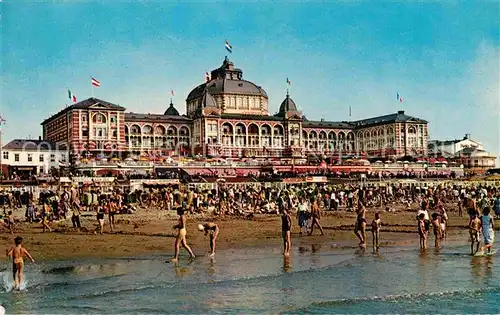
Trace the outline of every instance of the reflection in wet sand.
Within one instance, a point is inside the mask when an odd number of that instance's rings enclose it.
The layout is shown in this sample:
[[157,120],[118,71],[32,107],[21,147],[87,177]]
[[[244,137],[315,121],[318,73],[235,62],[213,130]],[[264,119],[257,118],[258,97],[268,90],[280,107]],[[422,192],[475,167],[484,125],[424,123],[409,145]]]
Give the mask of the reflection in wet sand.
[[283,264],[282,271],[285,273],[291,272],[292,271],[291,260],[290,256],[283,256]]

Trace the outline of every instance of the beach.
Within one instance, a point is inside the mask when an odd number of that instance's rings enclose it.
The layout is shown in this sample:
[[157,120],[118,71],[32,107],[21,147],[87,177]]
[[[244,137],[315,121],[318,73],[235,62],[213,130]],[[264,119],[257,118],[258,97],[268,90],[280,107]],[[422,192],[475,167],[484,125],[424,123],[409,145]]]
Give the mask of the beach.
[[[500,293],[499,265],[495,263],[496,256],[469,257],[467,217],[456,217],[456,212],[449,212],[449,233],[440,250],[433,249],[433,235],[429,241],[429,249],[423,252],[418,249],[418,236],[416,232],[415,211],[381,212],[383,223],[380,254],[371,254],[371,233],[367,230],[367,251],[359,251],[353,231],[354,212],[324,212],[321,221],[327,235],[300,236],[294,217],[291,257],[282,256],[281,221],[279,215],[258,215],[251,219],[228,217],[222,219],[189,215],[187,226],[189,243],[198,257],[192,261],[182,249],[179,264],[169,263],[173,253],[175,214],[142,209],[132,215],[119,215],[115,233],[109,233],[107,225],[104,235],[94,234],[95,216],[82,218],[86,232],[78,232],[69,227],[69,222],[53,223],[53,233],[42,233],[39,225],[20,224],[15,234],[2,234],[2,246],[10,246],[14,235],[22,235],[28,248],[37,261],[26,265],[26,277],[20,292],[13,292],[9,264],[0,272],[4,289],[0,294],[0,302],[9,313],[22,314],[86,314],[161,313],[194,314],[243,313],[248,314],[401,313],[432,313],[439,309],[443,313],[470,312],[494,313]],[[215,258],[208,258],[208,237],[196,230],[196,224],[210,220],[216,222],[221,229]],[[371,223],[375,210],[367,211],[367,220]]]
[[[115,232],[110,232],[107,218],[103,236],[92,232],[96,226],[95,215],[82,216],[82,232],[72,228],[70,219],[52,224],[53,232],[42,233],[41,224],[35,223],[31,224],[23,223],[17,224],[15,234],[5,233],[1,234],[0,245],[6,248],[11,246],[14,236],[23,235],[25,245],[38,260],[54,260],[99,257],[132,257],[149,254],[173,254],[173,244],[176,231],[172,228],[178,222],[174,211],[167,211],[139,209],[135,214],[117,215]],[[197,224],[210,221],[217,223],[221,231],[217,241],[217,249],[229,249],[262,246],[281,246],[281,218],[277,215],[257,215],[251,219],[227,216],[223,218],[203,215],[188,215],[187,226],[187,240],[197,255],[204,255],[208,250],[209,241],[207,236],[197,230]],[[343,211],[323,211],[321,223],[325,231],[325,236],[320,236],[318,230],[311,236],[300,236],[297,221],[293,216],[292,239],[294,245],[311,243],[326,244],[343,248],[356,247],[358,242],[353,233],[355,213]],[[380,211],[383,223],[381,240],[383,244],[414,244],[418,245],[418,237],[415,217],[417,209],[398,209],[397,212]],[[450,212],[449,225],[450,235],[458,233],[466,233],[463,242],[467,243],[467,217],[458,218],[456,212]],[[378,208],[370,208],[367,213],[367,219],[369,224]],[[367,248],[371,247],[371,233],[367,230]],[[25,210],[15,210],[19,217]]]

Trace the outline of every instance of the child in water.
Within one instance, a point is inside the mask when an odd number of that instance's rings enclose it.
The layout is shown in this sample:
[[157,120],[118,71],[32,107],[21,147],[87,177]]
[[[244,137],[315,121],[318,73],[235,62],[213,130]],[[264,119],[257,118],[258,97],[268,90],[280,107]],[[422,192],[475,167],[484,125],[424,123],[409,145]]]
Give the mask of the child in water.
[[431,225],[432,223],[435,239],[435,248],[439,248],[440,247],[439,242],[442,237],[441,238],[442,232],[441,223],[439,217],[440,216],[436,213],[434,213],[432,214],[432,218]]
[[282,221],[282,235],[284,247],[283,255],[287,257],[290,256],[291,242],[291,231],[292,223],[290,215],[287,209],[285,208],[284,207],[283,212],[281,217]]
[[15,246],[6,252],[7,256],[13,258],[13,276],[15,285],[14,286],[14,290],[19,290],[22,282],[23,277],[24,265],[24,261],[23,257],[26,256],[33,262],[35,261],[28,251],[22,246],[23,238],[19,236],[14,239]]
[[219,233],[219,229],[217,225],[217,224],[210,222],[207,223],[198,225],[198,230],[205,233],[206,236],[209,232],[210,234],[210,249],[211,251],[209,257],[215,257],[216,239]]
[[425,215],[424,213],[420,213],[418,217],[418,230],[420,237],[420,249],[426,249],[427,247],[427,240],[428,232],[425,226]]
[[[476,216],[473,218],[471,218],[469,225],[469,230],[471,245],[471,255],[473,255],[479,251],[480,241],[481,224],[481,220]],[[474,244],[476,244],[476,249],[474,252]]]
[[186,238],[186,221],[185,210],[182,208],[178,208],[177,213],[179,217],[179,223],[172,228],[179,230],[175,241],[174,248],[175,250],[174,257],[171,261],[177,264],[179,256],[180,248],[181,244],[189,253],[191,259],[196,258],[193,252],[187,243]]
[[375,215],[375,219],[372,221],[371,226],[371,230],[373,238],[373,252],[376,253],[379,251],[380,241],[379,243],[380,230],[382,223],[380,218],[380,214],[378,211]]

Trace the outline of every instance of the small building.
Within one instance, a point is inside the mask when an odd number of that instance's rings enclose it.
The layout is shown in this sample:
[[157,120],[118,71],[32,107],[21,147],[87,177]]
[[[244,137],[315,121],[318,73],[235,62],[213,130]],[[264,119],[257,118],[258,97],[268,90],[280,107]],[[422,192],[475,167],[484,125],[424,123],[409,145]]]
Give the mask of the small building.
[[448,158],[455,157],[458,152],[464,149],[469,148],[473,148],[479,150],[484,150],[483,143],[470,139],[470,134],[466,134],[463,139],[447,140],[430,140],[428,143],[428,155],[436,155],[446,157]]
[[468,147],[470,148],[465,148],[457,152],[455,156],[455,161],[463,165],[466,170],[480,174],[485,173],[488,169],[495,168],[497,156],[492,156],[489,152],[473,147]]
[[68,152],[64,149],[62,150],[53,142],[45,140],[19,139],[15,139],[6,144],[2,149],[2,154],[0,163],[2,166],[2,173],[7,178],[11,178],[14,174],[25,180],[33,175],[48,174],[52,168],[58,169],[68,163]]

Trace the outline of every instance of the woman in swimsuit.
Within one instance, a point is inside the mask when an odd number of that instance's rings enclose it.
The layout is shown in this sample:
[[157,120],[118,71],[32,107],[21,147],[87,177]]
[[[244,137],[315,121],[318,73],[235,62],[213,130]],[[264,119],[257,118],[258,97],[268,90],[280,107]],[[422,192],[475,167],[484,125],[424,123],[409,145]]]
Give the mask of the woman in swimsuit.
[[366,236],[365,232],[366,228],[366,223],[365,214],[366,210],[364,206],[360,201],[358,204],[357,215],[357,219],[356,219],[354,232],[355,234],[360,240],[359,246],[364,248],[366,244],[365,243]]
[[175,245],[175,250],[174,257],[171,262],[178,262],[178,260],[180,249],[180,247],[181,243],[183,247],[187,250],[190,255],[191,260],[192,259],[196,257],[195,256],[191,249],[188,245],[186,241],[186,218],[184,213],[184,209],[180,208],[176,211],[179,216],[179,224],[175,225],[173,229],[178,229],[178,234],[176,238]]

